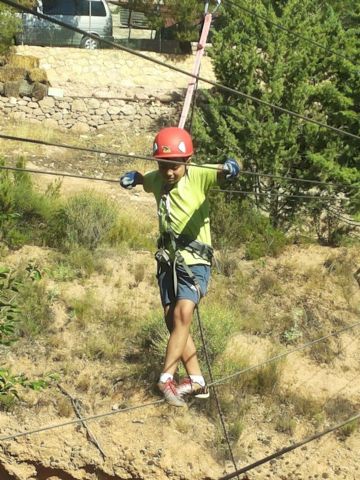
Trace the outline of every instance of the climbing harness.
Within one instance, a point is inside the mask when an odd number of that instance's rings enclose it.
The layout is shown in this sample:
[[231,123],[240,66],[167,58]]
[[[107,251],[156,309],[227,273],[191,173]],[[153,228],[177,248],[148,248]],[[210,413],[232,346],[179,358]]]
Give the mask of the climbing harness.
[[213,256],[213,248],[209,245],[199,241],[193,240],[189,237],[183,234],[177,235],[169,225],[167,229],[158,239],[158,249],[155,255],[155,258],[158,264],[158,273],[162,270],[163,267],[172,269],[173,286],[175,298],[177,294],[177,272],[176,268],[178,265],[183,268],[194,284],[198,292],[199,300],[203,296],[198,282],[190,268],[185,261],[181,253],[181,250],[185,250],[193,254],[195,254],[207,263],[211,263]]

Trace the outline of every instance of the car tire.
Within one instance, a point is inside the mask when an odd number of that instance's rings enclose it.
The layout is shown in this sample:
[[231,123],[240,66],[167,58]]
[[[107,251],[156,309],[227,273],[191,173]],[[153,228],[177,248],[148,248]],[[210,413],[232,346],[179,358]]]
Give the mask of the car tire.
[[98,49],[100,46],[100,41],[99,39],[95,39],[87,36],[84,36],[82,39],[80,44],[81,48],[83,48],[91,50]]

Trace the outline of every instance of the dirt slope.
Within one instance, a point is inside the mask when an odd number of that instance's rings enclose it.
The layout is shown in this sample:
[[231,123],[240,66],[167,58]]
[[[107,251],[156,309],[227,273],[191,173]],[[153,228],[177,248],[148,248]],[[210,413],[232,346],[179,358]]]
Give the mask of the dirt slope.
[[[205,415],[204,409],[191,403],[188,409],[177,409],[162,403],[123,413],[118,413],[87,423],[106,456],[90,441],[83,426],[72,425],[0,442],[0,480],[145,480],[154,479],[195,480],[216,479],[233,468],[230,461],[224,459],[224,448],[219,427]],[[52,309],[53,322],[49,339],[22,340],[21,347],[1,352],[2,362],[16,371],[33,377],[51,371],[60,372],[60,384],[77,400],[82,416],[89,416],[159,400],[151,382],[132,378],[132,373],[120,357],[117,361],[89,360],[85,355],[75,354],[85,341],[86,321],[82,327],[69,317],[68,304],[75,298],[82,298],[90,289],[96,301],[108,306],[115,305],[121,300],[125,309],[140,313],[158,310],[158,292],[153,278],[154,264],[151,252],[114,253],[106,261],[106,272],[93,274],[84,282],[47,282],[48,291],[57,293]],[[263,313],[272,330],[276,330],[281,314],[299,303],[319,321],[336,329],[359,320],[360,290],[355,282],[343,293],[344,286],[324,268],[325,262],[335,256],[351,258],[354,266],[360,266],[359,252],[355,249],[336,251],[323,247],[306,247],[290,247],[278,259],[267,259],[263,262],[246,262],[235,252],[238,271],[247,272],[248,287],[253,294],[248,301],[248,308],[256,308]],[[360,346],[359,333],[355,330],[338,338],[339,351],[328,364],[317,361],[306,352],[291,354],[283,364],[279,392],[325,403],[332,398],[344,397],[349,405],[349,411],[339,407],[339,415],[350,416],[350,411],[359,410],[360,400],[359,376]],[[348,437],[328,436],[249,473],[249,479],[309,479],[333,478],[356,480],[360,478],[358,455],[360,448],[360,434],[358,429]],[[254,395],[247,411],[241,436],[233,446],[237,463],[240,467],[326,426],[308,416],[300,418],[284,403],[282,412],[294,419],[291,433],[279,431],[279,415],[268,399]],[[75,418],[75,413],[68,397],[54,386],[40,393],[31,391],[13,412],[0,412],[0,430],[2,436],[63,423]],[[156,229],[156,214],[153,200],[141,192],[123,192],[115,185],[64,179],[62,188],[65,195],[85,187],[99,188],[133,214],[135,219],[144,212],[152,218]],[[273,339],[250,332],[235,332],[227,348],[231,352],[241,349],[255,364],[267,357],[262,354],[272,345]],[[45,248],[25,247],[1,260],[4,265],[18,265],[31,259],[44,266],[53,253]],[[209,294],[210,300],[228,279],[215,275]],[[140,281],[135,279],[134,264],[145,264],[144,276]],[[278,284],[267,287],[265,280],[276,277]],[[42,186],[48,179],[42,176]],[[226,294],[232,294],[230,284]]]

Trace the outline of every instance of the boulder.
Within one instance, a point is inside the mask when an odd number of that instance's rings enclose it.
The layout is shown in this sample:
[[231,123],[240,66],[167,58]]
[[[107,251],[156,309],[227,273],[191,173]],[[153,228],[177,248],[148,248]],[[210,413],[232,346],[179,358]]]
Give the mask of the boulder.
[[24,69],[28,70],[39,67],[39,59],[33,56],[13,54],[9,56],[8,60],[8,64],[14,67],[20,67]]
[[8,81],[4,82],[4,95],[7,97],[19,97],[20,95],[20,90],[22,85],[22,81],[18,80],[19,81]]
[[34,69],[30,69],[28,72],[29,79],[33,82],[40,82],[45,84],[49,84],[46,72],[43,70],[39,68],[32,68]]
[[33,87],[32,96],[37,100],[42,100],[47,94],[47,86],[39,82],[35,82]]
[[20,83],[19,94],[22,98],[23,97],[31,96],[33,91],[33,84],[30,83],[25,80],[21,80]]
[[11,81],[15,81],[22,80],[26,78],[27,73],[26,69],[19,67],[12,67],[8,65],[5,66],[0,68],[0,81],[4,82]]

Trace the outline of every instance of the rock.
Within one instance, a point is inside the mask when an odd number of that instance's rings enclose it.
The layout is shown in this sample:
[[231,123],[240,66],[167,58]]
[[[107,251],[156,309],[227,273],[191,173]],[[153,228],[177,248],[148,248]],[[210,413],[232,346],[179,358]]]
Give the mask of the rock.
[[53,97],[44,97],[43,99],[39,101],[39,104],[42,109],[45,107],[46,108],[53,108],[55,105],[55,101]]
[[4,95],[7,97],[19,97],[20,95],[20,91],[22,83],[22,82],[23,81],[20,80],[16,81],[6,81],[4,84]]
[[27,55],[11,54],[8,59],[8,64],[14,67],[19,67],[28,70],[36,68],[40,67],[39,66],[39,59],[33,56]]
[[108,114],[111,115],[116,115],[120,113],[120,107],[112,106],[111,106],[107,109]]
[[47,86],[39,82],[35,82],[34,85],[32,93],[32,96],[37,100],[42,100],[47,94]]
[[122,107],[120,107],[120,112],[124,114],[125,115],[134,115],[136,111],[135,107],[132,105],[127,104]]
[[83,122],[76,122],[71,128],[72,131],[78,133],[85,133],[90,131],[90,129],[89,125]]
[[50,83],[48,81],[47,75],[45,71],[39,68],[32,68],[28,73],[28,75],[29,79],[33,82],[40,82],[46,84]]
[[88,106],[91,108],[97,109],[100,108],[100,101],[98,99],[94,98],[90,98],[88,101]]
[[0,81],[4,82],[13,81],[17,81],[25,79],[27,73],[25,68],[13,67],[7,65],[4,67],[0,68]]
[[87,107],[83,99],[75,99],[72,104],[71,106],[71,110],[74,112],[85,112],[87,111]]

